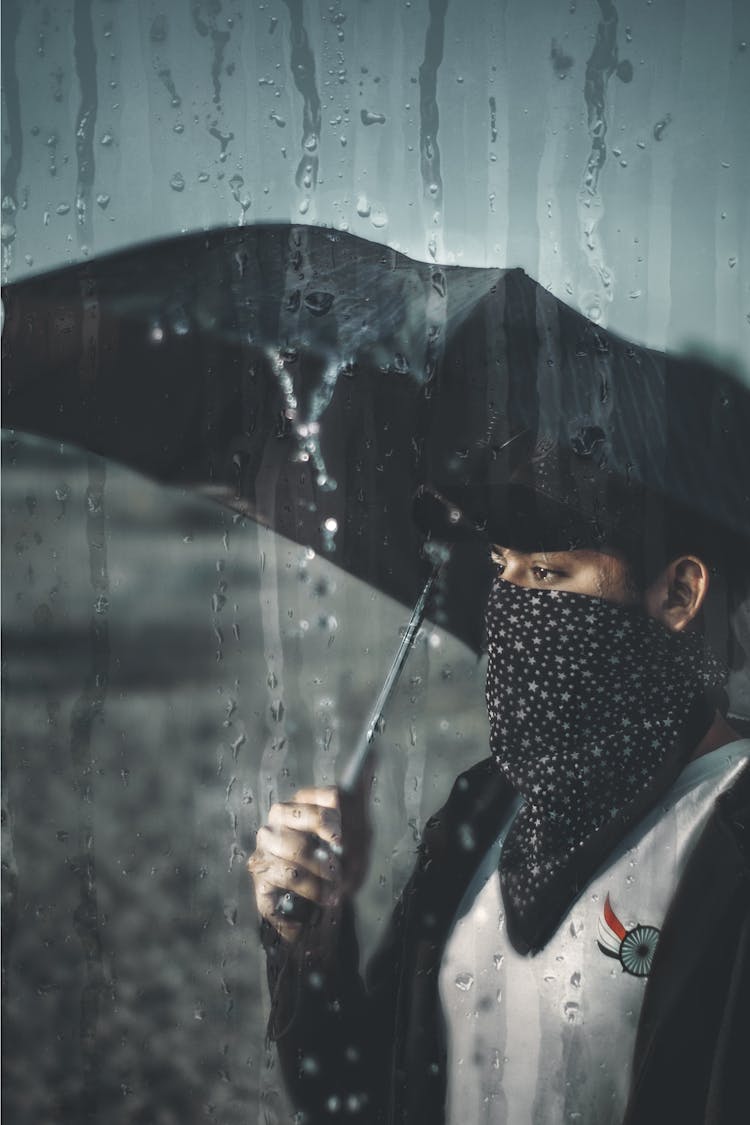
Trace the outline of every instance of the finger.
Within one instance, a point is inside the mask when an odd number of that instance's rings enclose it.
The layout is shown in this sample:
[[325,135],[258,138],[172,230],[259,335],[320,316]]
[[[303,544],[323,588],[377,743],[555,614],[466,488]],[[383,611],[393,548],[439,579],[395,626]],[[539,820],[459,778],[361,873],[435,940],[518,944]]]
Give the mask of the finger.
[[304,929],[303,923],[285,920],[282,915],[273,914],[266,919],[289,945],[294,945],[298,941],[300,936]]
[[257,838],[257,847],[262,853],[286,860],[301,866],[319,878],[332,882],[337,881],[341,874],[341,865],[339,859],[332,851],[330,846],[313,834],[296,832],[290,829],[274,830],[264,827],[259,830]]
[[268,817],[268,825],[275,829],[289,828],[299,832],[311,832],[333,847],[334,851],[341,846],[341,818],[338,808],[293,802],[273,804]]
[[340,797],[338,789],[334,787],[309,787],[307,788],[302,788],[296,791],[293,798],[295,803],[304,804],[317,805],[329,808],[338,808],[340,804]]
[[281,894],[289,892],[304,898],[320,907],[335,905],[339,900],[340,892],[333,884],[319,878],[300,866],[275,857],[268,857],[262,867],[253,870],[253,875],[259,907],[265,915],[269,909],[273,912]]

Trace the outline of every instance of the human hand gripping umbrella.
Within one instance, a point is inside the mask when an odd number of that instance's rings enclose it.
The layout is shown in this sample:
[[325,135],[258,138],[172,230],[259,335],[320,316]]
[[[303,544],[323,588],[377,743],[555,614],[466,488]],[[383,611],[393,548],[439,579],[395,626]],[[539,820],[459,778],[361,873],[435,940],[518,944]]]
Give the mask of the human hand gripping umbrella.
[[[655,494],[687,505],[745,543],[749,537],[747,453],[724,441],[723,432],[748,417],[747,396],[728,376],[621,341],[551,296],[519,270],[442,267],[412,261],[393,250],[323,228],[271,225],[213,231],[140,247],[8,286],[4,291],[3,388],[4,425],[74,442],[169,483],[188,485],[327,555],[330,560],[406,604],[417,604],[341,785],[352,788],[424,613],[478,651],[489,579],[484,546],[493,533],[493,520],[511,496],[514,520],[536,523],[541,495],[569,490],[573,506],[545,513],[550,527],[576,513],[581,540],[606,536],[629,517],[619,489],[615,506],[601,493],[601,468],[625,485],[638,519]],[[425,559],[424,535],[454,544],[448,566],[443,552]],[[563,456],[527,458],[546,443]]]

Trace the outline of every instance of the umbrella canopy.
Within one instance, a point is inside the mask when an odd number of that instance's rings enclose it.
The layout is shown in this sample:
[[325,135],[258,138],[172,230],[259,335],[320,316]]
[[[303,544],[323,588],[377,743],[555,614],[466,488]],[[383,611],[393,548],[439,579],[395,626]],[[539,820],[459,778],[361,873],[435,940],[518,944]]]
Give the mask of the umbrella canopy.
[[[455,497],[484,525],[516,465],[543,442],[574,457],[593,481],[605,473],[696,510],[739,537],[750,537],[748,443],[731,438],[750,417],[746,393],[728,376],[700,362],[671,357],[622,341],[563,304],[519,270],[443,267],[411,260],[393,250],[329,229],[276,224],[212,231],[139,247],[8,286],[3,292],[6,317],[3,339],[4,425],[71,441],[167,482],[200,488],[292,538],[325,552],[332,561],[407,604],[416,598],[428,567],[420,558],[421,535],[412,518],[412,495],[426,482]],[[486,586],[477,576],[483,554],[473,542],[457,548],[431,615],[464,641],[478,648]],[[585,519],[605,518],[595,486],[588,504],[575,500]]]

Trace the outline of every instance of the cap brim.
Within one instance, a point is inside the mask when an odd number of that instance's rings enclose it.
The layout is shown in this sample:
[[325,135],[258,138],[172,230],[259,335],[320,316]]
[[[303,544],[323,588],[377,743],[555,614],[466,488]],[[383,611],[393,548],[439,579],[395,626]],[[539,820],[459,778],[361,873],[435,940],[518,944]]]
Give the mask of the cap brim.
[[449,543],[472,540],[494,543],[519,551],[552,551],[622,547],[633,540],[626,527],[618,527],[612,518],[613,513],[603,511],[588,515],[519,483],[512,483],[504,487],[472,486],[451,489],[449,495],[434,488],[424,487],[418,491],[414,501],[414,519],[423,534]]

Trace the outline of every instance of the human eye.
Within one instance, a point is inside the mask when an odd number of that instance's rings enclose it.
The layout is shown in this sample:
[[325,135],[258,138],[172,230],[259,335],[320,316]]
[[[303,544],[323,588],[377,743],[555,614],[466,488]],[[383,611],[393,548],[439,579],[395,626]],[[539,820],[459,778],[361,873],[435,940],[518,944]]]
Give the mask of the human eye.
[[532,566],[532,572],[535,579],[542,584],[551,585],[565,578],[566,574],[564,571],[538,565]]
[[506,561],[502,551],[495,547],[492,547],[490,551],[490,559],[493,566],[496,569],[502,574],[506,565]]

